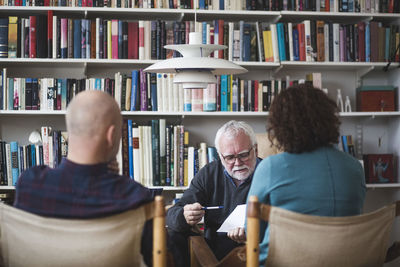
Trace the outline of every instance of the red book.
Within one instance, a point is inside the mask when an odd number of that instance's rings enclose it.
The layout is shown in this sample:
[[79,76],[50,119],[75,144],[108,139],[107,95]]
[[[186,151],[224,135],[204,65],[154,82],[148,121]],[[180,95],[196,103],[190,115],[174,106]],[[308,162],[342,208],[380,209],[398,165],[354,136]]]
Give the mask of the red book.
[[306,61],[305,44],[305,27],[303,23],[298,23],[297,26],[299,37],[299,55],[300,61]]
[[21,6],[21,2],[23,1],[19,0],[15,0],[14,3],[15,1],[15,6]]
[[112,47],[112,59],[118,59],[118,20],[112,20],[111,30],[112,42],[111,49]]
[[[218,20],[218,31],[219,29],[218,36],[218,43],[219,45],[223,45],[224,43],[224,20]],[[218,58],[224,59],[224,50],[219,50],[218,53]]]
[[87,0],[82,0],[82,7],[86,7],[87,5]]
[[89,7],[93,7],[93,0],[86,0],[86,6]]
[[254,83],[254,111],[258,111],[258,98],[259,88],[259,84],[258,80],[255,80]]
[[50,0],[44,0],[44,6],[50,6]]
[[138,22],[128,22],[128,59],[138,59]]
[[325,0],[325,10],[326,12],[330,12],[330,0]]
[[30,27],[29,28],[29,54],[30,58],[36,58],[36,16],[29,16]]
[[[61,110],[62,102],[62,98],[61,91],[62,93],[62,88],[57,88],[56,99],[56,110]],[[64,82],[63,80],[59,79],[56,79],[61,81],[59,82],[57,81],[56,83],[57,87],[62,87]]]
[[388,13],[394,13],[394,0],[389,0],[388,5]]
[[47,45],[48,51],[47,56],[48,58],[52,58],[52,52],[53,34],[53,12],[52,10],[48,10],[47,15],[47,37],[48,47]]

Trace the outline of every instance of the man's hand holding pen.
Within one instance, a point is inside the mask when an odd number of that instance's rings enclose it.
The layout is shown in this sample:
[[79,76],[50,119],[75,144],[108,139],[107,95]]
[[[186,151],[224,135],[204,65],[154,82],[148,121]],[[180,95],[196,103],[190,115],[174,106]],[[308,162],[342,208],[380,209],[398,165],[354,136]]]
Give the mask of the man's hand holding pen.
[[201,204],[196,202],[197,203],[189,204],[185,205],[183,211],[184,209],[183,214],[187,223],[192,226],[195,225],[200,222],[205,213],[205,210],[201,209],[204,207]]

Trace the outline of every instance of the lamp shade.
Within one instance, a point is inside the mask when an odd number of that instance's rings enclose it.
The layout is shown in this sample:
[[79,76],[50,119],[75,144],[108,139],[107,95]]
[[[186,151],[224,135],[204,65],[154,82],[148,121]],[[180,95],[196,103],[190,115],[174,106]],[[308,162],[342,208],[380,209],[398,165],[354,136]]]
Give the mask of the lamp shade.
[[144,71],[148,72],[165,73],[177,73],[174,79],[174,83],[178,83],[183,84],[183,88],[206,88],[209,83],[216,83],[215,75],[238,74],[247,72],[246,69],[232,62],[222,59],[210,57],[209,56],[213,51],[217,50],[226,49],[227,47],[223,45],[201,44],[201,34],[197,32],[191,32],[189,35],[189,44],[175,45],[168,45],[164,48],[175,50],[181,53],[182,57],[173,58],[160,61],[146,68]]

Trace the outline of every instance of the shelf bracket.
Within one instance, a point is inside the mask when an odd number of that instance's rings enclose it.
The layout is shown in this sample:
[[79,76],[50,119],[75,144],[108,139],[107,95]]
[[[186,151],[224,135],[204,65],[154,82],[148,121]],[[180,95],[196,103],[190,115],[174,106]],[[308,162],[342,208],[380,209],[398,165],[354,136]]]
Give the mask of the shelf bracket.
[[87,72],[87,61],[83,62],[84,75],[86,79],[87,77],[88,79]]
[[361,21],[365,22],[369,22],[373,20],[373,16],[369,16],[367,17]]
[[273,75],[271,76],[275,76],[276,75],[282,70],[283,66],[284,65],[280,65],[275,69],[273,71]]
[[182,22],[183,18],[184,20],[185,13],[183,12],[181,12],[178,19],[177,20],[177,21]]
[[364,68],[358,71],[357,70],[357,74],[359,78],[360,79],[371,71],[375,69],[375,67],[374,66],[370,66],[365,68]]
[[282,15],[280,14],[275,17],[274,18],[272,21],[273,24],[277,23],[279,20],[280,22],[280,20],[282,17]]

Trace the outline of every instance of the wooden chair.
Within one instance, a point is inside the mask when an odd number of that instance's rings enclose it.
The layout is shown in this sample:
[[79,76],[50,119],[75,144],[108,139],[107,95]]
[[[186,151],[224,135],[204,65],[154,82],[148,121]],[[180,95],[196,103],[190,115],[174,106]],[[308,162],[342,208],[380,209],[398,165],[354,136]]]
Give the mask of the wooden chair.
[[333,266],[349,267],[364,266],[382,266],[386,259],[398,256],[399,242],[393,247],[397,255],[392,255],[387,249],[391,230],[394,219],[400,214],[400,201],[391,205],[386,206],[376,211],[356,216],[338,217],[327,217],[306,215],[259,203],[256,196],[250,196],[247,211],[247,246],[246,250],[248,267],[259,267],[259,227],[260,219],[269,222],[269,248],[266,266],[293,266],[300,267],[305,266],[309,267],[320,266],[328,267]]
[[29,213],[4,204],[0,204],[0,238],[2,266],[88,266],[140,266],[144,264],[140,253],[142,229],[146,221],[153,218],[153,267],[166,267],[166,238],[164,202],[162,196],[156,196],[155,200],[138,208],[120,214],[94,219],[61,219],[44,217]]
[[191,236],[189,239],[190,249],[190,253],[191,267],[246,267],[246,251],[245,246],[238,247],[233,250],[221,260],[219,262],[202,236]]

